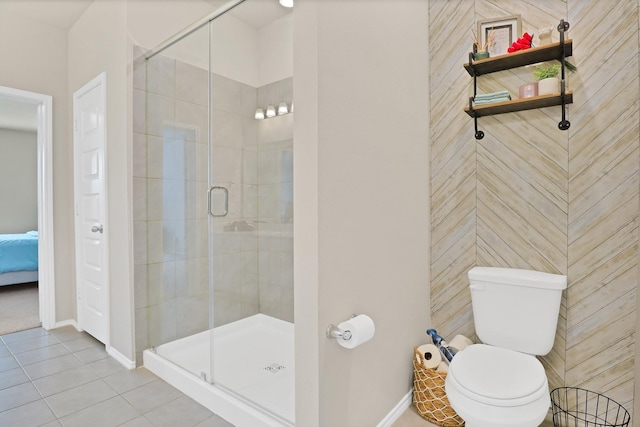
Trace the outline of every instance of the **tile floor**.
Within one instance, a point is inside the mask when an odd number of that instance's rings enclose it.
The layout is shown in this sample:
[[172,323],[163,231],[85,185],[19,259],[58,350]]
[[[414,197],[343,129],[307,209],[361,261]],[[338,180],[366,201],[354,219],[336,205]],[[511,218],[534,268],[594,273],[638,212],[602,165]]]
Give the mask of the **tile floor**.
[[417,412],[413,404],[403,412],[403,413],[392,425],[392,427],[437,427],[437,425],[433,424],[420,416]]
[[[102,344],[87,334],[78,332],[71,326],[50,331],[38,328],[0,336],[0,427],[65,427],[70,426],[113,427],[117,426],[134,427],[164,426],[169,427],[233,427],[233,425],[197,403],[144,368],[129,371],[107,354]],[[418,415],[412,404],[395,423],[392,427],[429,427],[433,425]]]
[[0,427],[26,427],[35,426],[58,427],[76,426],[106,427],[117,426],[138,427],[159,426],[176,427],[234,427],[230,423],[203,407],[144,368],[129,371],[108,355],[103,345],[85,333],[79,333],[72,326],[49,331],[37,328],[0,336]]

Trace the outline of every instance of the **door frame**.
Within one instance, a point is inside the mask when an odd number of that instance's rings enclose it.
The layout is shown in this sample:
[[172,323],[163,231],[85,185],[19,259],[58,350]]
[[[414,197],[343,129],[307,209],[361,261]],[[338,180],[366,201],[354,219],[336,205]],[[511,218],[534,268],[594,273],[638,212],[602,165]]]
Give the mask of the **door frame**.
[[48,330],[56,327],[55,298],[54,234],[53,215],[53,149],[52,126],[52,96],[22,90],[8,87],[0,86],[0,97],[12,100],[31,104],[37,106],[37,184],[38,226],[39,237],[38,246],[38,273],[39,317],[44,329]]
[[[109,237],[108,201],[107,197],[108,191],[108,187],[106,171],[108,170],[107,165],[106,147],[107,137],[106,82],[106,72],[102,72],[73,93],[73,152],[74,174],[73,182],[74,192],[74,224],[76,256],[75,260],[76,268],[75,272],[76,280],[76,297],[82,295],[82,291],[78,273],[80,266],[78,262],[78,251],[80,248],[77,241],[79,235],[77,231],[78,223],[78,196],[79,186],[78,181],[80,174],[79,168],[80,164],[78,157],[78,135],[77,124],[79,111],[77,105],[78,99],[97,87],[101,87],[102,110],[104,114],[103,139],[104,142],[101,166],[104,174],[103,213],[104,220],[102,225],[107,230],[102,237],[105,250],[104,254],[105,260],[104,270],[105,274],[104,292],[105,302],[104,318],[105,326],[105,335],[104,340],[105,348],[110,349],[110,300]],[[80,305],[77,301],[76,306],[77,325],[79,329],[83,330],[81,322]]]

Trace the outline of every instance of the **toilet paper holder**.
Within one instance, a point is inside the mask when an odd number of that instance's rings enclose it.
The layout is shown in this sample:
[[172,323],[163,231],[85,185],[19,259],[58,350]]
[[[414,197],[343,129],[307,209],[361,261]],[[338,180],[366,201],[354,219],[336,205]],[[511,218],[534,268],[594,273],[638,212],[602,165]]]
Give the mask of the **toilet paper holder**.
[[[329,324],[326,330],[326,335],[328,339],[334,338],[335,339],[341,338],[342,340],[349,341],[352,337],[352,332],[349,330],[343,330],[339,328],[333,324]],[[352,313],[350,319],[352,319],[358,315]]]

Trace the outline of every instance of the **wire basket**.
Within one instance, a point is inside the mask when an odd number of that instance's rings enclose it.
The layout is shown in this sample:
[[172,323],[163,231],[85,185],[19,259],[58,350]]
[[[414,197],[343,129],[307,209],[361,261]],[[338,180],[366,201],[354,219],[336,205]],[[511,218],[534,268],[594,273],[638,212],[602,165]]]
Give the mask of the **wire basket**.
[[601,394],[591,391],[579,388],[571,387],[563,387],[552,390],[551,395],[554,427],[628,427],[631,418],[629,413],[624,407],[613,400]]

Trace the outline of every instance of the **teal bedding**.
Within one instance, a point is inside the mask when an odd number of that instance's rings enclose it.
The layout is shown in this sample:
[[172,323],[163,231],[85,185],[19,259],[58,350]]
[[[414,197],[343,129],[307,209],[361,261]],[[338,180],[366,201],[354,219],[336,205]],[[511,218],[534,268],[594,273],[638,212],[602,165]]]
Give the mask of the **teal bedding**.
[[22,271],[38,271],[38,233],[34,231],[26,234],[4,234],[0,235],[0,274],[9,272]]

